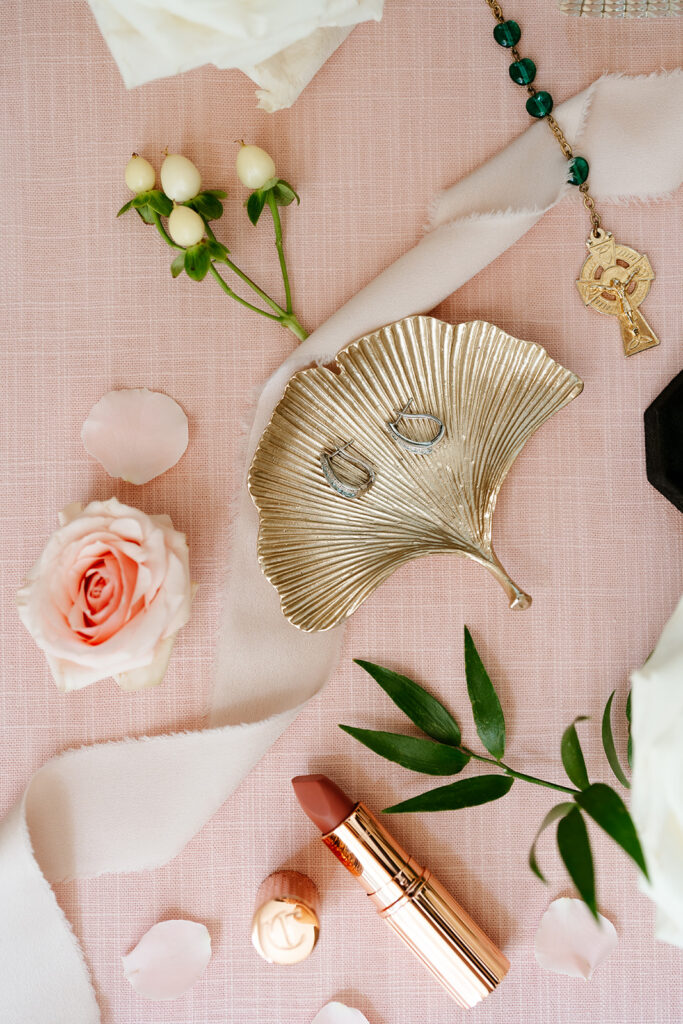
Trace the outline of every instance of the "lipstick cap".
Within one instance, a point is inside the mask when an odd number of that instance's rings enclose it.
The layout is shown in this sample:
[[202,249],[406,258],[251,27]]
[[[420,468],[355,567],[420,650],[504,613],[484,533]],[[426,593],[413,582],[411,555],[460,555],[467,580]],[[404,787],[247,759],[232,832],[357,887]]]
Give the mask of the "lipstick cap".
[[252,920],[251,939],[258,953],[268,962],[283,965],[297,964],[307,958],[315,947],[319,934],[319,894],[313,882],[305,875],[292,871],[279,871],[266,878],[259,888],[256,901],[256,909]]

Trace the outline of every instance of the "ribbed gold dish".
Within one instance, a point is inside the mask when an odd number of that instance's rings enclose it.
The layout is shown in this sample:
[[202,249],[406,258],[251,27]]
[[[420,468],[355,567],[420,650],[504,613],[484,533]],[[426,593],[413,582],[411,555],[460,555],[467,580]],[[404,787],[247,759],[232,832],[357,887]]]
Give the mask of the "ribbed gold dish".
[[[508,596],[511,608],[527,608],[532,601],[511,579],[496,557],[491,540],[492,519],[497,496],[506,474],[528,438],[549,417],[582,392],[582,380],[552,360],[541,346],[511,337],[493,325],[479,321],[453,326],[426,316],[415,316],[388,326],[349,345],[336,356],[336,370],[318,366],[297,373],[289,383],[259,443],[249,473],[249,490],[260,515],[258,557],[265,574],[278,591],[285,617],[305,631],[327,630],[347,618],[396,568],[415,557],[452,551],[478,561],[496,577]],[[331,451],[352,439],[354,451],[375,468],[375,479],[369,489],[353,500],[336,493],[325,479],[320,462],[321,452]],[[428,455],[405,450],[394,440],[387,426],[412,398],[410,410],[438,417],[445,425],[445,437]],[[433,436],[433,423],[413,421],[404,430],[418,441]]]

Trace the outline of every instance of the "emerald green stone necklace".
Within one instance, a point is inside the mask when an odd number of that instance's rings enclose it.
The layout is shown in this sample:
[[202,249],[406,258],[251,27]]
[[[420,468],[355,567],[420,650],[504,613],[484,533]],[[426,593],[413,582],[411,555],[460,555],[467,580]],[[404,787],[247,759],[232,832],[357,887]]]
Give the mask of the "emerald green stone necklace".
[[648,293],[655,276],[647,256],[627,246],[617,244],[610,232],[603,229],[593,199],[588,190],[589,163],[584,156],[575,155],[562,130],[552,114],[553,98],[549,92],[535,89],[536,66],[533,60],[522,56],[517,48],[522,30],[517,22],[505,18],[498,0],[485,0],[497,20],[493,33],[495,41],[502,47],[509,50],[514,59],[508,70],[513,82],[527,89],[526,109],[532,117],[546,120],[568,162],[568,183],[578,187],[590,217],[592,229],[586,243],[589,253],[576,284],[585,305],[607,315],[619,317],[624,351],[628,356],[658,345],[659,340],[637,308]]

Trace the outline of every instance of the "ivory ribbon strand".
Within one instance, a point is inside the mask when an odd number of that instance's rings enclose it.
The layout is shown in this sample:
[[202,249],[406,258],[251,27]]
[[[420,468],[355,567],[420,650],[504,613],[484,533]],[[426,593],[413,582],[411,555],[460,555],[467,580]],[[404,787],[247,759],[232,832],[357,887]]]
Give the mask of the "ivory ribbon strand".
[[[97,1024],[100,1014],[81,949],[51,890],[51,883],[66,879],[153,868],[172,859],[215,812],[311,697],[320,691],[338,660],[342,631],[306,635],[290,626],[281,614],[276,592],[261,574],[256,558],[257,516],[244,486],[239,499],[209,728],[194,732],[99,744],[68,751],[49,761],[29,779],[25,792],[0,827],[0,1021],[9,1024]],[[434,201],[430,228],[422,240],[340,309],[288,358],[262,389],[249,439],[249,457],[291,373],[316,360],[328,361],[343,343],[405,315],[428,311],[508,248],[566,193],[566,162],[546,125],[538,123],[493,159]],[[590,158],[592,191],[596,198],[645,200],[672,192],[683,180],[683,75],[679,71],[641,77],[606,76],[558,108],[558,119],[571,143]]]

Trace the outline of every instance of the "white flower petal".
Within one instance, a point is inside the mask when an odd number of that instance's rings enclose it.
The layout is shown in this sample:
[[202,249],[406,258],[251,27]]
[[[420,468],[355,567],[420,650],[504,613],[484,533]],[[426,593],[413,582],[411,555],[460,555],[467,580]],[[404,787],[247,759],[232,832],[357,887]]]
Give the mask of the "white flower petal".
[[655,934],[658,939],[683,948],[683,770],[683,745],[680,740],[683,711],[683,597],[662,633],[654,651],[640,670],[632,674],[632,728],[634,755],[631,796],[631,814],[639,834],[649,873],[649,883],[641,874],[638,885],[655,903],[657,908]]
[[[381,20],[382,0],[288,0],[260,0],[259,4],[210,0],[194,0],[190,3],[164,3],[136,0],[101,0],[96,4],[98,25],[107,42],[123,76],[126,86],[131,88],[156,78],[170,76],[210,62],[220,68],[236,67],[246,68],[262,62],[297,40],[303,39],[320,26],[349,26],[368,19]],[[301,85],[301,89],[312,76],[311,70]]]
[[167,670],[176,636],[174,634],[158,643],[153,660],[148,665],[113,675],[114,679],[121,689],[127,691],[134,691],[156,687],[162,682]]
[[57,658],[46,652],[46,659],[56,686],[62,692],[67,693],[82,689],[104,678],[100,669],[83,666],[65,659]]
[[188,443],[188,420],[182,408],[169,396],[143,388],[108,392],[94,405],[82,427],[81,436],[87,452],[98,460],[112,477],[119,477],[134,484],[144,484],[174,466],[186,450]]
[[64,526],[72,520],[80,516],[83,510],[82,504],[78,502],[72,502],[63,509],[58,515],[59,526]]
[[540,966],[552,972],[589,980],[595,969],[609,954],[618,942],[617,933],[612,923],[601,915],[597,924],[585,903],[580,899],[563,898],[553,901],[543,916],[535,937],[535,955]]
[[122,957],[125,976],[135,991],[146,998],[153,1000],[167,1000],[179,997],[194,985],[204,972],[211,956],[211,938],[205,925],[187,920],[170,920],[154,925],[127,956]]
[[323,1007],[314,1018],[311,1024],[369,1024],[366,1017],[358,1010],[348,1007],[340,1002],[330,1002]]

